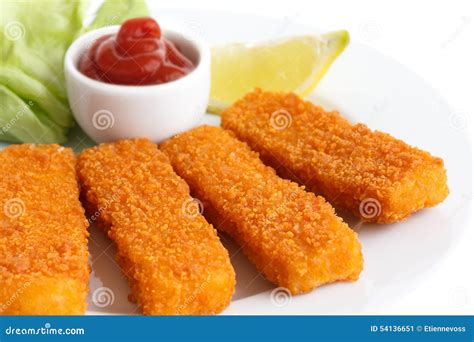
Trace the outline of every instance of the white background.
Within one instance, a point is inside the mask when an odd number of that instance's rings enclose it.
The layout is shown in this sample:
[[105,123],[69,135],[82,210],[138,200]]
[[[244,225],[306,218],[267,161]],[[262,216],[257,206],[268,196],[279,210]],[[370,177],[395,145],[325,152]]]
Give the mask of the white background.
[[[351,1],[302,1],[298,0],[284,1],[241,0],[237,1],[185,0],[149,1],[149,5],[155,10],[164,9],[193,9],[227,11],[277,17],[287,20],[296,21],[325,30],[346,29],[350,32],[352,39],[368,45],[395,59],[417,73],[443,95],[457,113],[461,113],[461,119],[466,122],[464,133],[472,134],[472,128],[474,112],[474,0],[456,1],[380,1],[375,0]],[[407,295],[395,301],[393,305],[372,313],[377,314],[474,314],[474,228],[470,220],[470,228],[460,243],[452,248],[452,252],[441,262],[439,267],[424,280],[419,287]]]

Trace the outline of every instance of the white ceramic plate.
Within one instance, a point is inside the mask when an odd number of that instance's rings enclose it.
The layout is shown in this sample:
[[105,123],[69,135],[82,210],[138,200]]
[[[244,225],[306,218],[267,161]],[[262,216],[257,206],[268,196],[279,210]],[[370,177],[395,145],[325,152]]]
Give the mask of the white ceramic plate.
[[[337,109],[353,122],[362,122],[374,129],[380,129],[443,158],[448,172],[448,180],[451,193],[446,201],[434,208],[421,211],[402,223],[387,225],[365,224],[357,227],[363,247],[365,267],[358,282],[325,285],[308,294],[290,298],[286,293],[274,291],[275,287],[265,280],[238,250],[237,246],[227,237],[223,237],[223,242],[229,249],[237,276],[237,287],[233,300],[224,314],[364,314],[378,312],[425,280],[465,232],[469,213],[468,193],[471,188],[471,158],[463,125],[456,113],[451,111],[443,99],[417,76],[392,60],[371,49],[352,41],[350,46],[335,63],[309,99],[329,109]],[[302,33],[316,33],[316,29],[303,27],[285,20],[211,12],[186,12],[154,11],[161,26],[179,29],[206,39],[212,44],[240,41],[252,41]],[[92,267],[88,314],[140,314],[140,309],[128,301],[128,285],[114,259],[115,247],[100,229],[91,227],[90,251]],[[78,151],[93,144],[81,131],[73,130],[69,145]],[[204,122],[219,125],[219,117],[207,115]],[[354,218],[344,217],[353,228],[358,223]]]

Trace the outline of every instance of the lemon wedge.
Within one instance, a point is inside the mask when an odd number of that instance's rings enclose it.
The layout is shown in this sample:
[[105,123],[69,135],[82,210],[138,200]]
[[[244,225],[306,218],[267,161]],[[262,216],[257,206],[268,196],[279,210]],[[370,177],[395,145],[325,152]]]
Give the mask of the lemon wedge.
[[248,92],[258,87],[268,91],[275,91],[294,92],[301,96],[305,96],[313,90],[335,60],[342,52],[349,43],[349,32],[342,30],[315,36],[297,36],[259,44],[233,44],[217,46],[212,49],[211,81],[211,92],[208,110],[213,113],[218,113]]

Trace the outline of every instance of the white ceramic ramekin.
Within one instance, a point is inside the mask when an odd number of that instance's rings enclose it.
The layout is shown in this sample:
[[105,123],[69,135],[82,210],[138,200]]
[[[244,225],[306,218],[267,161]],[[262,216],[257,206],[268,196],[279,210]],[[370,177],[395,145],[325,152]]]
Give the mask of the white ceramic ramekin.
[[210,66],[211,60],[209,48],[206,44],[196,39],[183,36],[178,32],[163,30],[163,35],[177,45],[181,50],[196,66],[192,72],[178,80],[158,85],[134,86],[109,84],[91,79],[81,73],[78,69],[78,61],[96,39],[104,35],[118,32],[120,26],[111,26],[89,32],[73,42],[66,53],[64,66],[69,102],[76,120],[81,127],[97,143],[137,137],[145,137],[158,143],[180,132],[187,130],[196,125],[205,113],[209,98],[210,86]]

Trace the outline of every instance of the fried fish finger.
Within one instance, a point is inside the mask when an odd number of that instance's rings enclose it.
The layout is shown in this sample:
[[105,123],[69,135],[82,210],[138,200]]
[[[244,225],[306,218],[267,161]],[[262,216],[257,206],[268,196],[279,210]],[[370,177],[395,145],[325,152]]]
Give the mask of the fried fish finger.
[[361,247],[356,234],[335,213],[333,208],[324,199],[304,190],[295,183],[279,178],[273,169],[264,165],[255,153],[244,143],[239,141],[229,132],[217,127],[201,126],[164,142],[160,147],[168,156],[176,172],[186,180],[193,192],[204,204],[204,215],[220,229],[226,232],[240,244],[244,253],[270,281],[289,290],[294,294],[303,293],[323,284],[340,280],[357,280],[363,264]]
[[227,251],[221,243],[215,230],[200,213],[198,204],[190,197],[188,185],[175,174],[166,156],[158,150],[156,145],[145,139],[136,139],[104,144],[82,151],[78,159],[78,174],[83,186],[83,198],[89,213],[103,227],[107,229],[109,237],[116,243],[118,251],[117,260],[123,271],[129,280],[132,296],[142,308],[144,314],[215,314],[227,307],[234,292],[235,284],[235,276]]
[[79,198],[79,191],[75,170],[75,158],[71,149],[53,145],[38,145],[24,144],[11,146],[0,152],[1,175],[0,180],[0,314],[17,315],[50,315],[83,314],[86,308],[89,274],[87,239],[87,222]]
[[304,185],[310,190],[325,197],[334,206],[347,209],[364,221],[382,223],[390,223],[402,220],[421,209],[434,206],[444,200],[448,194],[447,179],[443,160],[411,146],[383,132],[372,131],[362,124],[351,124],[337,112],[326,112],[322,108],[303,100],[294,94],[264,92],[258,89],[248,94],[222,113],[222,126],[234,132],[239,139],[248,143],[254,150],[258,152],[265,163],[275,168],[280,175]]

